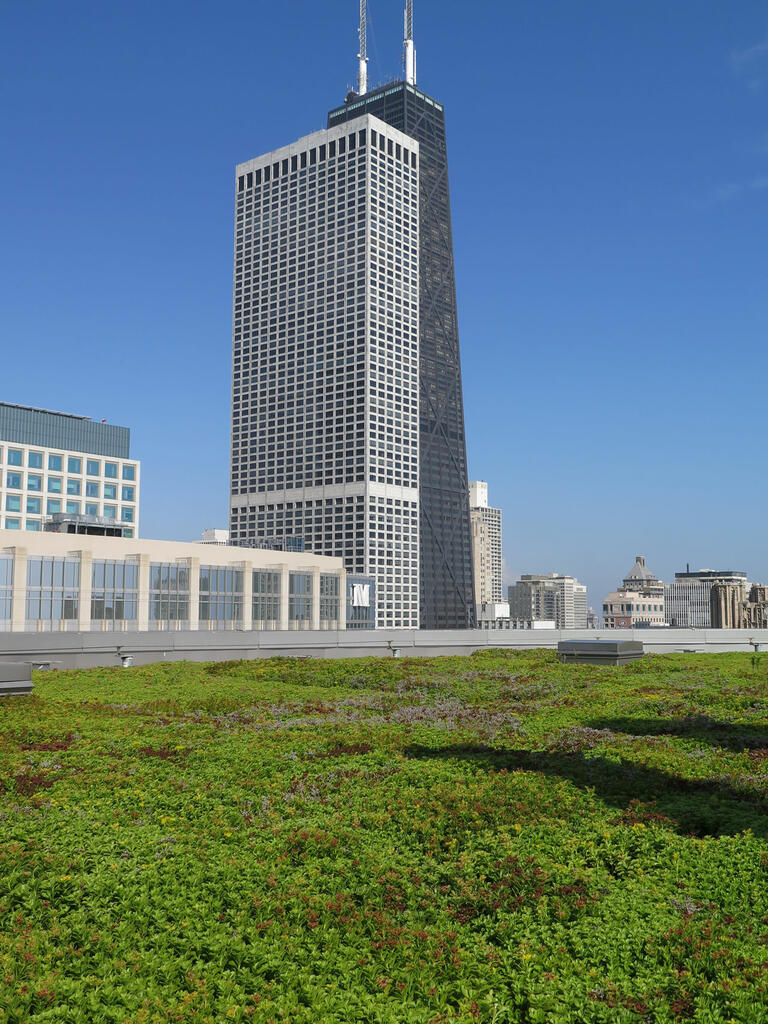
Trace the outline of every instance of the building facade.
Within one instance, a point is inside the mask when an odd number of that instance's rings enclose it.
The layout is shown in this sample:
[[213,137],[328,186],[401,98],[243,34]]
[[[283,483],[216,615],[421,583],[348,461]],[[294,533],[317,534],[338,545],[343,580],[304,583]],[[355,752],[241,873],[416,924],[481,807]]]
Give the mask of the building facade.
[[519,581],[508,588],[508,593],[511,619],[522,621],[550,621],[555,623],[555,628],[563,629],[568,628],[587,629],[587,588],[574,577],[553,573],[548,575],[524,574]]
[[342,558],[349,573],[375,577],[378,626],[415,628],[419,621],[419,144],[401,132],[367,113],[237,166],[234,291],[232,436],[230,534],[233,544],[269,542],[288,536],[302,537],[310,550]]
[[346,573],[339,558],[189,543],[33,532],[21,538],[15,530],[0,531],[0,632],[207,630],[345,629]]
[[747,576],[745,572],[730,570],[719,571],[707,569],[692,572],[688,566],[685,572],[675,573],[674,583],[664,585],[665,611],[665,619],[670,626],[681,628],[712,628],[711,599],[711,591],[715,583],[733,584],[740,588],[743,596],[747,585]]
[[644,556],[638,554],[634,565],[622,582],[619,588],[605,597],[603,603],[603,624],[605,628],[628,628],[661,627],[665,626],[664,603],[664,584],[648,569]]
[[128,428],[94,422],[88,418],[0,402],[0,529],[38,532],[43,530],[47,517],[61,515],[98,517],[120,524],[124,533],[139,536],[140,462],[130,457],[130,432]]
[[483,481],[473,481],[469,484],[470,522],[472,536],[475,601],[478,606],[486,604],[502,602],[504,598],[502,574],[502,510],[488,506],[488,484]]
[[406,81],[391,83],[360,96],[351,92],[345,104],[328,113],[329,130],[369,112],[418,143],[420,180],[419,201],[419,280],[417,301],[419,309],[419,466],[420,624],[423,629],[466,628],[475,624],[475,611],[465,435],[444,110],[443,105],[416,87],[414,74]]

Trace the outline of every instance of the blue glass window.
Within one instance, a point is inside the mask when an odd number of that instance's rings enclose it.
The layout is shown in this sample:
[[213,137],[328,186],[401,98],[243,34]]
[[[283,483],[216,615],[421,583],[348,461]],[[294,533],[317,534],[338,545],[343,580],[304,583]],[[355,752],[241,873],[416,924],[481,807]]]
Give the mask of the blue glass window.
[[114,500],[117,498],[117,484],[110,484],[104,483],[104,498]]
[[20,473],[7,471],[6,476],[6,487],[14,489],[22,489],[22,474]]
[[49,454],[48,461],[48,467],[49,471],[59,472],[62,471],[63,465],[63,458],[59,455]]
[[17,466],[23,466],[22,455],[22,451],[20,450],[8,448],[8,460],[7,458],[8,465]]
[[67,479],[67,494],[74,495],[81,495],[81,481],[74,479]]
[[29,452],[28,457],[28,464],[29,468],[43,469],[43,454],[40,452]]
[[105,476],[109,478],[117,478],[118,474],[118,467],[116,463],[107,462],[105,465]]
[[89,503],[85,502],[85,515],[92,515],[96,516],[99,515],[99,508],[98,504],[94,503]]
[[48,498],[47,501],[47,512],[49,515],[56,514],[61,512],[61,499],[52,499]]
[[60,494],[62,493],[62,479],[57,477],[49,477],[48,480],[48,489],[47,487],[49,493]]
[[109,518],[116,519],[116,507],[111,505],[105,505],[103,512],[104,517]]
[[129,486],[123,485],[122,490],[122,501],[135,501],[135,489],[133,486]]
[[98,482],[87,481],[85,487],[85,491],[86,497],[99,497],[100,493],[100,486]]
[[80,514],[80,503],[76,501],[69,501],[69,499],[66,503],[66,512],[69,514]]
[[27,514],[41,514],[41,499],[34,497],[27,497],[26,502],[26,510]]
[[134,512],[133,508],[127,507],[123,507],[121,513],[121,518],[123,522],[134,522]]
[[26,520],[26,531],[41,531],[41,524],[39,520]]
[[9,530],[20,530],[20,520],[16,518],[6,518],[5,523],[5,528]]
[[67,463],[67,470],[69,473],[80,474],[82,471],[82,459],[70,456]]
[[135,466],[125,464],[127,465],[123,465],[122,476],[124,480],[135,480]]
[[28,474],[27,481],[27,488],[31,491],[42,491],[42,478],[40,475],[32,474]]
[[5,507],[6,511],[15,512],[21,512],[21,497],[17,495],[7,495]]
[[92,476],[100,476],[100,464],[98,460],[90,460],[90,459],[86,461],[86,469],[87,475]]

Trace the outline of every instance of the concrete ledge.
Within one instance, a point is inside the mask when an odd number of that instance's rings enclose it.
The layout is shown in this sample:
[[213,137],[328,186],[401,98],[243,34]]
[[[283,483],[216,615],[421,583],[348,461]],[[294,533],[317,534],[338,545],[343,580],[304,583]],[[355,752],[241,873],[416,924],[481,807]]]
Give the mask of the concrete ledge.
[[0,697],[23,695],[31,693],[33,689],[33,684],[31,680],[31,663],[0,661]]
[[570,640],[560,641],[557,648],[559,660],[564,663],[575,663],[618,666],[630,663],[643,657],[644,651],[642,641],[624,640],[613,641],[596,639],[594,640]]

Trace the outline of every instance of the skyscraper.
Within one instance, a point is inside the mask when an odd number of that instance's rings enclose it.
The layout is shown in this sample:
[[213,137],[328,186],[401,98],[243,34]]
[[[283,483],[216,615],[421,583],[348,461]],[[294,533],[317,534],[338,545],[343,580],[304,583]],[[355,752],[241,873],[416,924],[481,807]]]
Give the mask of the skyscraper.
[[488,503],[488,486],[486,481],[471,481],[469,485],[470,518],[473,546],[474,580],[476,605],[504,602],[502,571],[502,509],[490,507]]
[[448,174],[444,106],[415,87],[412,2],[408,0],[405,21],[405,81],[392,83],[366,93],[364,72],[365,46],[364,23],[361,18],[361,69],[358,76],[358,93],[351,93],[344,104],[328,113],[328,127],[334,127],[368,112],[418,141],[420,166],[419,389],[420,613],[421,628],[462,628],[474,625],[475,617],[467,468]]
[[343,556],[347,571],[376,578],[378,626],[418,628],[419,561],[418,554],[418,340],[419,195],[418,144],[389,125],[366,114],[242,164],[237,167],[234,294],[232,459],[230,526],[232,542],[301,536],[314,553]]
[[466,461],[443,107],[415,88],[412,34],[406,25],[406,80],[366,94],[365,1],[362,0],[358,88],[339,109],[329,113],[327,130],[237,167],[231,504],[231,535],[234,542],[293,533],[304,536],[314,552],[343,555],[348,571],[376,576],[378,625],[431,628],[467,627],[475,623]]

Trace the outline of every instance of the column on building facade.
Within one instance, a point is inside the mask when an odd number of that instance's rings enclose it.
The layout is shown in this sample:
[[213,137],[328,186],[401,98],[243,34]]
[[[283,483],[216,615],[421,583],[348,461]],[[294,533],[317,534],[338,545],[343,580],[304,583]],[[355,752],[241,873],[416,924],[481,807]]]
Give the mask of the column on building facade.
[[346,598],[346,569],[342,568],[339,572],[339,609],[337,625],[337,629],[346,629],[346,619],[347,615]]
[[311,568],[312,582],[312,595],[311,610],[310,627],[313,631],[321,629],[320,622],[320,579],[321,571],[319,566],[315,566]]
[[200,589],[200,558],[192,557],[190,558],[181,560],[182,564],[187,564],[189,572],[189,595],[188,626],[189,630],[195,631],[199,630],[199,607],[200,603],[199,599]]
[[11,622],[11,632],[23,632],[26,625],[26,599],[27,577],[27,549],[22,547],[16,547],[12,549],[13,555],[13,576]]
[[279,618],[278,629],[287,629],[290,627],[289,618],[289,567],[285,564],[280,564],[274,568],[280,572]]
[[147,631],[149,627],[150,579],[150,554],[138,554],[138,592],[137,631]]
[[235,565],[234,568],[241,568],[243,572],[242,605],[242,616],[241,625],[243,630],[252,630],[253,626],[253,563],[249,561],[244,561]]
[[92,627],[91,607],[92,601],[92,568],[93,556],[91,551],[83,549],[72,553],[79,555],[80,567],[80,581],[78,614],[79,620],[78,627],[79,631],[84,632],[90,631]]

